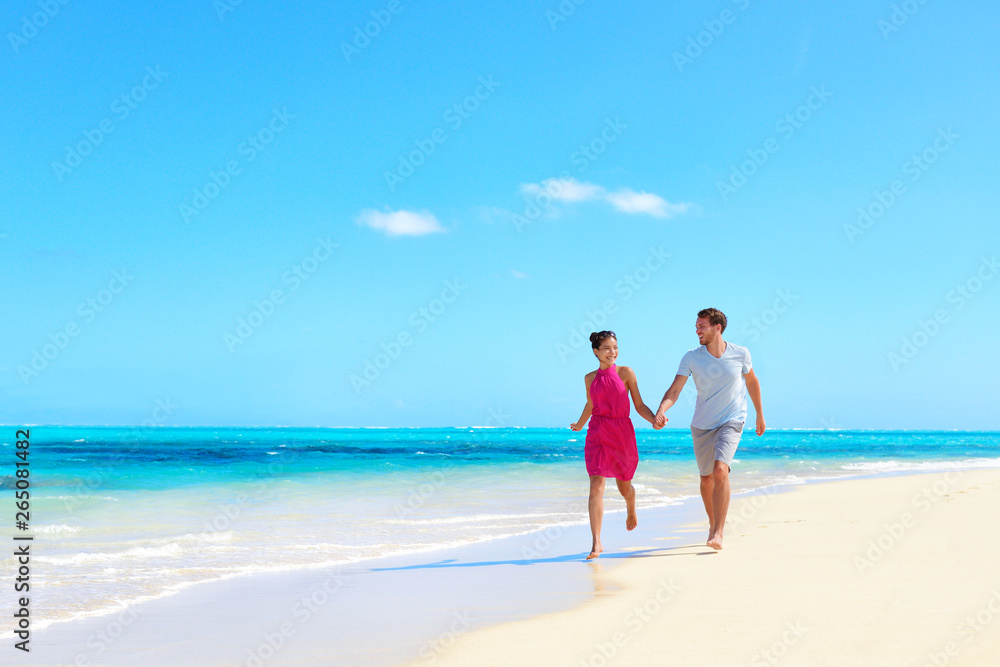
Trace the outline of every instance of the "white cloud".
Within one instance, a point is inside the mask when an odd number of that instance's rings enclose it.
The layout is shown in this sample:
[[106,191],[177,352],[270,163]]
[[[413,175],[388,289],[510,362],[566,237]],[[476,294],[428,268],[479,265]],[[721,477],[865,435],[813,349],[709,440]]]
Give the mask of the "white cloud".
[[388,236],[417,236],[446,231],[434,215],[427,211],[417,212],[403,210],[382,212],[366,209],[361,212],[356,219],[357,223],[376,229],[384,231]]
[[656,194],[644,192],[636,192],[628,188],[623,188],[616,192],[607,194],[605,198],[619,211],[631,214],[645,213],[663,219],[687,211],[691,205],[686,203],[672,204]]
[[528,277],[528,274],[518,271],[514,269],[511,269],[512,276],[518,279],[524,279]]
[[592,183],[580,182],[570,176],[569,178],[548,178],[539,183],[521,184],[520,190],[523,195],[537,201],[541,197],[546,195],[554,202],[576,202],[604,200],[611,204],[618,211],[630,214],[645,214],[660,218],[667,218],[688,211],[691,207],[689,203],[672,204],[654,193],[636,192],[629,188],[622,188],[614,192],[608,192],[604,187]]
[[581,183],[572,177],[563,179],[550,178],[543,180],[541,184],[531,183],[521,185],[521,191],[524,195],[536,198],[543,193],[547,194],[555,201],[575,202],[599,199],[604,193],[604,187],[589,183]]

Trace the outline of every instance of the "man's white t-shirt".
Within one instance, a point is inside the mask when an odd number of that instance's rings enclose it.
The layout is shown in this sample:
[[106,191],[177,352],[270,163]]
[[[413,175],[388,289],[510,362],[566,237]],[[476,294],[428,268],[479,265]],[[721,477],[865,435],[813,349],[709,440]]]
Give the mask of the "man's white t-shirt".
[[703,430],[715,429],[732,420],[746,421],[746,387],[743,374],[749,373],[752,368],[750,353],[747,348],[727,342],[722,356],[717,359],[704,346],[688,351],[681,360],[677,374],[684,377],[693,376],[697,391],[697,400],[691,426]]

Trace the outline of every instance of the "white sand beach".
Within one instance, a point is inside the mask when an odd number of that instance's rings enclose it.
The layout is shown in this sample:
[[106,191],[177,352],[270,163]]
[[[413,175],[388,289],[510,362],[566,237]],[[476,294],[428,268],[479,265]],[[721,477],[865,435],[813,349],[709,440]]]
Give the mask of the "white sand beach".
[[669,543],[649,534],[649,545],[661,550],[640,555],[605,573],[598,560],[594,567],[595,596],[575,609],[461,635],[436,663],[452,665],[766,665],[995,665],[1000,647],[1000,538],[990,524],[1000,506],[1000,471],[987,470],[886,477],[806,485],[778,495],[734,498],[724,551],[714,553],[698,544],[706,528],[691,527],[691,542]]
[[778,493],[734,497],[723,552],[702,546],[708,527],[695,521],[697,505],[650,510],[633,533],[623,531],[623,513],[609,513],[605,521],[605,554],[597,561],[583,562],[589,542],[587,526],[575,526],[457,549],[419,553],[337,569],[315,569],[241,577],[189,587],[171,596],[131,606],[126,613],[53,624],[32,634],[31,653],[11,655],[15,664],[74,665],[389,665],[393,664],[502,665],[520,664],[581,665],[991,665],[1000,649],[1000,538],[985,524],[1000,508],[1000,470],[975,470],[811,483]]

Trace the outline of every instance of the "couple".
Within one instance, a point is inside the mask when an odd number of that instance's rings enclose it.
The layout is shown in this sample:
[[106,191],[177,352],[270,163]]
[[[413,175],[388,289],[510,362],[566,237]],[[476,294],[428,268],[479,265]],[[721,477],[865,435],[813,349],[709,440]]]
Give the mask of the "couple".
[[666,392],[655,415],[642,401],[633,369],[615,366],[618,350],[616,337],[613,331],[594,332],[590,337],[594,353],[600,363],[599,369],[586,375],[587,402],[580,419],[570,427],[579,432],[590,418],[585,447],[585,459],[590,481],[589,511],[593,540],[588,560],[599,556],[603,550],[600,539],[605,478],[614,477],[627,506],[626,529],[636,528],[635,490],[631,483],[638,461],[635,433],[630,417],[629,393],[639,414],[659,430],[666,424],[665,412],[676,402],[689,375],[693,376],[697,392],[697,402],[691,426],[695,454],[701,478],[700,491],[709,519],[708,547],[718,550],[722,548],[723,531],[730,498],[729,471],[746,419],[746,392],[751,396],[756,412],[756,432],[759,437],[765,430],[759,382],[753,371],[749,350],[721,339],[727,323],[725,314],[714,307],[698,312],[696,331],[701,347],[689,351],[682,358],[674,381]]

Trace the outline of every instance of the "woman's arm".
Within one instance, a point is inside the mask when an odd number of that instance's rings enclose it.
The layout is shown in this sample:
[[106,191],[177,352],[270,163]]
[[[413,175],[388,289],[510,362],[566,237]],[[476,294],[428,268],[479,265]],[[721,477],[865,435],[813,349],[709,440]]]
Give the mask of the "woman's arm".
[[576,423],[571,424],[570,428],[575,431],[580,431],[590,417],[593,407],[592,401],[590,395],[590,386],[596,373],[590,373],[585,376],[585,381],[587,401],[580,418]]
[[637,384],[637,380],[633,370],[629,367],[618,367],[619,374],[629,391],[637,412],[641,416],[652,424],[655,422],[655,416],[651,409],[643,403]]

